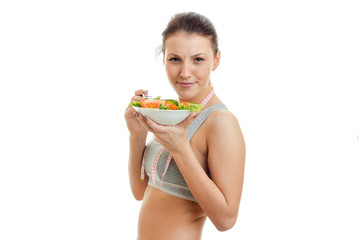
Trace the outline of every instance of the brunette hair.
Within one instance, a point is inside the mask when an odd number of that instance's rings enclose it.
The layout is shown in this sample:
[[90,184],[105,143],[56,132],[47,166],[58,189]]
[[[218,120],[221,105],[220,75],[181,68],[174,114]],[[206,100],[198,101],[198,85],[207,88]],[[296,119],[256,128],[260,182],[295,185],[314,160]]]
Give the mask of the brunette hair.
[[165,41],[170,35],[174,34],[179,31],[183,31],[189,34],[196,33],[204,36],[209,38],[212,42],[212,44],[214,55],[216,55],[218,51],[218,39],[216,31],[214,26],[209,19],[204,16],[194,12],[186,12],[182,13],[179,13],[173,16],[169,22],[166,28],[162,34],[163,39],[162,46],[160,46],[160,52],[164,53],[164,45]]

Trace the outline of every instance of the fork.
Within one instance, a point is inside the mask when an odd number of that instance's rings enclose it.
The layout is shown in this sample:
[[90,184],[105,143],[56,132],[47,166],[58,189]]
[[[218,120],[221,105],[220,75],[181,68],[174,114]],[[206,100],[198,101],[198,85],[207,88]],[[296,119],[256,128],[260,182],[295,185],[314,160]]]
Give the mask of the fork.
[[142,97],[144,99],[154,99],[158,97],[155,97],[143,94]]
[[145,99],[152,99],[153,97],[148,95],[142,94],[142,98]]

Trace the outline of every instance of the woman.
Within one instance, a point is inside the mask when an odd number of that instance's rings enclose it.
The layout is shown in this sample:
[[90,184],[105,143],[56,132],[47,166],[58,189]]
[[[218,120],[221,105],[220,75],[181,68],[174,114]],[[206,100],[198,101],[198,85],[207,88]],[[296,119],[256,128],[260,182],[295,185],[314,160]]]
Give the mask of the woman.
[[[162,48],[163,60],[168,78],[170,83],[178,95],[180,102],[192,102],[204,105],[203,110],[199,113],[193,113],[181,123],[174,126],[165,126],[157,124],[149,118],[139,114],[131,107],[126,110],[125,117],[130,134],[129,178],[132,191],[135,198],[143,201],[139,216],[138,229],[138,239],[171,240],[183,239],[187,240],[200,239],[205,220],[209,218],[219,231],[229,230],[235,223],[237,218],[243,182],[245,155],[245,145],[241,130],[235,116],[227,110],[225,106],[214,93],[210,79],[210,74],[218,67],[220,60],[220,52],[218,48],[216,31],[210,21],[205,17],[195,13],[182,13],[174,16],[163,33],[163,43]],[[142,95],[148,92],[143,90],[137,90],[131,101],[141,101]],[[146,147],[146,139],[148,132],[153,133],[154,139]],[[146,172],[144,180],[140,182],[139,177],[142,173],[142,161]]]

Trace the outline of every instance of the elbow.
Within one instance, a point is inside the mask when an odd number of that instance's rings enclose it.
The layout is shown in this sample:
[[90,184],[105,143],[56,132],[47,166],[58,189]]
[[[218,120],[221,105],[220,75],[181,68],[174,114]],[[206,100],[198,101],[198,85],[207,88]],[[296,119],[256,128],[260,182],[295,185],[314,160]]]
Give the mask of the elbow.
[[144,194],[133,192],[133,194],[134,198],[138,201],[142,201],[144,196]]
[[130,186],[133,197],[138,201],[142,201],[143,200],[146,188],[145,186],[145,188],[140,185],[135,185],[135,184]]
[[134,189],[130,189],[132,190],[133,197],[138,201],[142,201],[144,196],[144,192],[142,191],[138,191]]
[[222,232],[230,230],[235,224],[236,222],[236,217],[231,217],[233,218],[226,218],[218,222],[219,223],[214,224],[217,229],[217,230]]
[[134,198],[138,201],[142,201],[143,200],[143,196],[134,195]]

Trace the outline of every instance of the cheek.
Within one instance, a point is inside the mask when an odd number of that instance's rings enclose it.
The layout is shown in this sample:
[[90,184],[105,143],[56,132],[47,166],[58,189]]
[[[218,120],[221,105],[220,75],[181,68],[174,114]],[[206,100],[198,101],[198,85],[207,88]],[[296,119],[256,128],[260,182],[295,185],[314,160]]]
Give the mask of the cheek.
[[209,66],[204,66],[202,67],[197,69],[196,74],[197,72],[197,75],[201,78],[205,78],[209,77],[209,76],[211,73],[212,72],[212,68]]
[[168,77],[172,78],[176,76],[178,71],[176,67],[175,66],[167,65],[165,67],[167,75],[168,75]]

